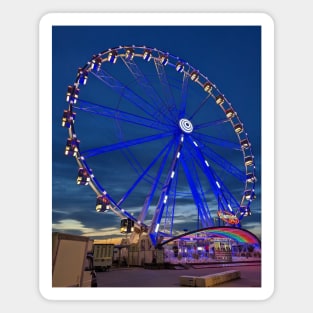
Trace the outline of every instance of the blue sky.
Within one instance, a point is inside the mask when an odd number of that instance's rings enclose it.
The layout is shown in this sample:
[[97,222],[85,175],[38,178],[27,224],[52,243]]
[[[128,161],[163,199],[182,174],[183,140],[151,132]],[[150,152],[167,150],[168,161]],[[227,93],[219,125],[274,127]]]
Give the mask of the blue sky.
[[[68,131],[60,126],[63,112],[67,107],[65,100],[67,86],[74,83],[78,67],[84,66],[93,55],[110,48],[124,45],[149,46],[179,57],[197,69],[218,87],[232,104],[243,123],[253,148],[257,179],[256,190],[256,199],[251,206],[252,215],[243,220],[242,226],[260,237],[261,217],[261,53],[261,28],[256,26],[108,26],[55,26],[53,30],[52,115],[52,130],[53,160],[52,164],[53,230],[89,236],[96,239],[109,238],[120,236],[119,229],[120,218],[112,213],[96,213],[95,208],[95,193],[87,186],[76,185],[77,169],[76,159],[63,155]],[[95,161],[93,171],[97,178],[103,182],[108,192],[118,199],[130,186],[129,182],[132,178],[130,169],[121,158],[109,156],[100,163]],[[104,119],[104,125],[99,126],[100,119],[77,112],[76,131],[84,149],[108,144],[116,133],[116,128]],[[111,100],[106,94],[106,90],[93,92],[87,83],[85,95],[89,95],[96,103],[104,103],[102,99]],[[179,217],[180,227],[190,229],[189,220],[197,217],[194,212],[181,210]],[[141,190],[136,190],[131,196],[142,199],[148,187],[143,185]],[[127,204],[136,215],[140,209],[140,201],[134,205],[131,198]],[[142,128],[138,127],[134,131],[140,133]],[[145,155],[150,158],[149,153],[145,151]]]

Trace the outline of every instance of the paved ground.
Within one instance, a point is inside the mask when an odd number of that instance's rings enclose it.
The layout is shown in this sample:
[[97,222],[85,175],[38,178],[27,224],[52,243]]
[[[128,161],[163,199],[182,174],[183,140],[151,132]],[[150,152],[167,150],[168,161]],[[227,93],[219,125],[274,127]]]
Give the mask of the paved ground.
[[221,272],[232,269],[241,271],[241,277],[238,279],[217,285],[214,287],[261,287],[261,263],[252,262],[250,263],[226,264],[212,265],[194,265],[187,269],[145,269],[141,267],[112,268],[109,272],[97,272],[97,279],[98,287],[172,287],[191,288],[189,287],[181,287],[179,284],[179,276],[185,275],[192,276],[201,276]]

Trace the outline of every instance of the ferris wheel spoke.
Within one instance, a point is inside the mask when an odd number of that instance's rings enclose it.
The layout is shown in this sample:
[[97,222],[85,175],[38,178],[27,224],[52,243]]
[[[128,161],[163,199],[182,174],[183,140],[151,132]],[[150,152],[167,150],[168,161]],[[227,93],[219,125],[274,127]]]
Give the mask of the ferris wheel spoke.
[[114,91],[129,102],[131,103],[141,110],[146,114],[154,119],[155,121],[160,122],[158,115],[160,112],[156,112],[154,107],[150,103],[127,86],[112,76],[107,72],[102,69],[100,69],[97,73],[93,72],[91,73],[95,76],[101,81],[105,83],[108,86]]
[[246,173],[241,170],[232,163],[211,149],[207,146],[198,141],[194,140],[193,139],[193,144],[198,147],[202,152],[210,161],[212,161],[220,167],[220,168],[234,176],[237,179],[242,182],[246,182]]
[[202,169],[207,178],[210,183],[212,189],[216,199],[218,203],[218,211],[231,213],[229,214],[234,215],[238,215],[241,211],[241,207],[239,203],[229,190],[209,163],[200,149],[197,146],[194,150],[194,157],[196,162]]
[[166,153],[164,156],[162,161],[160,165],[156,176],[153,184],[151,187],[150,191],[145,200],[139,218],[139,220],[144,220],[150,206],[152,200],[156,191],[157,187],[160,183],[160,180],[162,175],[164,171],[164,169],[168,161],[170,151],[173,149],[176,141],[174,137],[171,143],[171,144],[168,148]]
[[206,227],[213,226],[213,223],[211,218],[208,213],[206,202],[206,200],[204,196],[202,187],[199,180],[198,181],[197,172],[194,167],[190,168],[190,165],[188,166],[184,157],[182,156],[181,160],[180,161],[184,169],[184,172],[186,176],[196,207],[203,227]]
[[161,157],[164,153],[165,151],[169,149],[169,148],[173,142],[173,138],[169,143],[164,146],[164,147],[157,155],[152,161],[139,176],[133,184],[120,200],[118,202],[119,207],[128,197],[131,193],[137,186],[147,175],[151,169]]
[[[131,150],[131,149],[127,147],[127,148],[121,150],[122,155],[123,155],[132,168],[136,174],[140,175],[141,172],[145,170],[144,169],[140,163],[140,162],[138,159]],[[148,174],[146,180],[149,184],[151,179],[152,181],[154,177],[150,177]]]
[[173,112],[177,111],[176,110],[176,105],[175,98],[171,89],[170,85],[168,81],[166,72],[164,66],[158,59],[154,59],[154,62],[159,81],[160,81],[161,86],[163,93],[166,105],[166,111],[173,116]]
[[179,142],[173,158],[171,164],[170,168],[167,175],[165,182],[163,185],[160,197],[159,198],[154,214],[149,232],[150,238],[154,245],[158,244],[157,243],[157,239],[161,220],[166,203],[167,204],[169,193],[173,179],[179,160],[184,139],[184,135],[182,134],[179,138]]
[[220,166],[222,169],[230,174],[240,181],[244,183],[246,182],[246,172],[239,169],[230,162],[213,151],[207,148],[203,148],[203,154],[216,164]]
[[205,123],[199,124],[194,126],[194,130],[203,129],[203,128],[212,127],[224,124],[225,123],[229,123],[229,119],[219,119],[221,120],[216,120],[207,122]]
[[162,235],[163,236],[172,236],[173,234],[174,225],[174,221],[176,206],[176,197],[178,196],[178,192],[177,190],[179,183],[178,184],[179,178],[179,172],[180,162],[177,162],[176,170],[175,171],[175,176],[173,173],[173,178],[169,188],[168,191],[168,195],[160,221],[160,225],[158,233]]
[[122,60],[127,67],[136,81],[142,92],[149,100],[150,105],[154,108],[154,117],[158,120],[165,122],[166,121],[171,124],[173,122],[169,118],[169,112],[165,103],[158,93],[156,91],[142,71],[141,71],[139,67],[134,61],[134,59],[125,59],[123,56]]
[[195,160],[195,161],[202,170],[209,182],[216,199],[220,199],[222,196],[222,190],[221,190],[219,181],[216,180],[216,175],[214,175],[214,171],[213,171],[212,167],[202,152],[203,151],[199,148],[199,144],[195,145],[194,141],[189,140],[189,144],[190,146],[194,145],[193,146],[190,150]]
[[[202,182],[199,176],[199,168],[196,168],[196,164],[192,158],[192,156],[190,152],[188,151],[189,152],[185,154],[183,159],[186,160],[189,160],[189,163],[185,162],[189,169],[189,173],[190,173],[195,177],[194,179],[197,183],[199,191],[203,200],[203,202],[205,209],[205,215],[209,218],[207,219],[211,220],[211,215],[209,210],[208,201],[206,200],[206,196],[207,190],[204,190],[202,184],[203,186],[203,180]],[[188,154],[188,159],[186,156]]]
[[106,106],[93,103],[80,99],[78,101],[79,105],[72,105],[77,110],[99,115],[110,118],[133,124],[155,129],[162,130],[169,130],[169,125],[161,123],[156,123],[156,121],[148,118],[133,114],[116,109],[111,108]]
[[179,164],[178,162],[176,170],[176,174],[173,179],[171,191],[170,189],[169,194],[169,201],[167,202],[165,216],[164,215],[163,231],[170,235],[173,235],[173,231],[174,219],[176,204],[177,190],[178,184],[179,168]]
[[[124,148],[120,151],[130,165],[131,167],[134,171],[136,173],[139,175],[144,171],[144,167],[141,164],[141,162],[132,150],[131,148],[132,146]],[[154,180],[154,178],[150,173],[146,173],[148,174],[144,177],[144,179],[148,184],[152,184]],[[123,139],[123,138],[121,137],[119,138],[122,143]]]
[[221,191],[221,201],[223,205],[222,208],[223,208],[223,212],[228,212],[235,215],[239,214],[241,209],[239,203],[227,187],[223,182],[218,176],[215,172],[214,175],[214,176],[220,187]]
[[172,132],[166,132],[168,133],[163,133],[155,135],[138,138],[131,140],[123,142],[119,142],[114,144],[96,148],[87,150],[82,152],[82,156],[83,154],[85,159],[96,156],[96,155],[117,150],[123,149],[140,144],[153,141],[173,135],[172,134]]
[[212,174],[219,189],[218,206],[218,210],[224,212],[229,213],[235,215],[239,215],[241,210],[240,204],[239,203],[233,195],[214,170],[215,169],[211,169],[213,174]]
[[210,94],[206,96],[203,100],[197,107],[195,110],[188,119],[191,121],[201,110],[204,106],[205,104],[208,100],[210,98],[211,94]]
[[197,132],[193,132],[193,136],[199,141],[209,143],[207,144],[212,144],[217,145],[221,147],[224,147],[229,149],[241,151],[241,145],[238,143],[223,139],[211,136]]
[[180,111],[180,118],[184,117],[185,116],[187,100],[187,94],[189,78],[189,74],[188,76],[184,71],[182,86],[181,96]]

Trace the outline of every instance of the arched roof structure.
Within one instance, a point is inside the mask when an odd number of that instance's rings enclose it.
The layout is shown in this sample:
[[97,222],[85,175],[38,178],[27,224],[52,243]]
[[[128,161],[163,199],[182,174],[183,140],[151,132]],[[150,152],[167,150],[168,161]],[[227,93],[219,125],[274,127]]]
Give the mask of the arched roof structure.
[[238,243],[248,244],[261,246],[261,243],[258,237],[251,232],[247,230],[241,228],[237,228],[228,226],[222,226],[220,227],[211,227],[200,229],[193,231],[187,232],[183,234],[165,241],[161,243],[161,246],[175,240],[182,238],[187,237],[193,234],[200,233],[206,233],[206,237],[211,238],[228,238],[233,240]]

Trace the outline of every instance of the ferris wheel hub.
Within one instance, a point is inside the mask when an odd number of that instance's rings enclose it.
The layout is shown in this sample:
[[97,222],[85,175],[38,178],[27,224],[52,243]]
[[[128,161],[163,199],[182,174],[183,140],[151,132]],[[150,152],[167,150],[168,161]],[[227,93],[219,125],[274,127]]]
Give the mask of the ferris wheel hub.
[[183,118],[179,120],[179,126],[182,131],[186,133],[191,133],[193,131],[193,127],[192,123],[187,119]]

